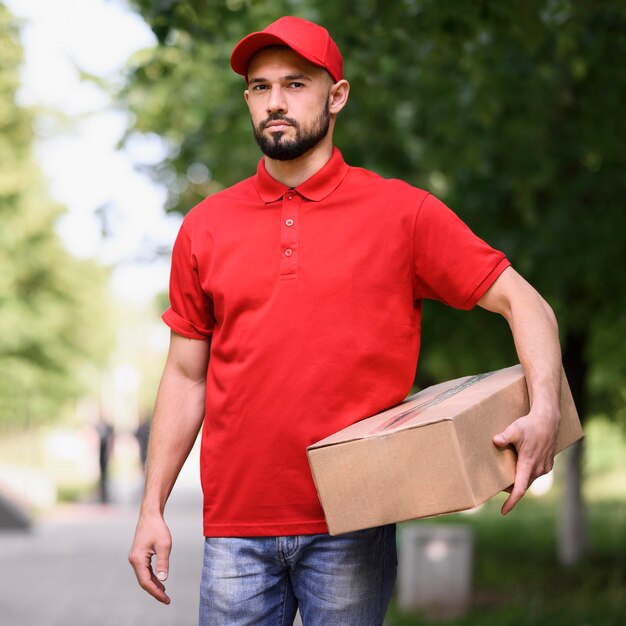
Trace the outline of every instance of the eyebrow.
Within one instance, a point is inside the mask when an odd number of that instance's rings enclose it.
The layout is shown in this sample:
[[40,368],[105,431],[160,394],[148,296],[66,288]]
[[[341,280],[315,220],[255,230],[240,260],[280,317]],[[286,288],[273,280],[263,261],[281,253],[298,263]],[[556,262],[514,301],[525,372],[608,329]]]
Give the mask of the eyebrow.
[[[310,82],[312,80],[311,77],[303,73],[291,73],[281,77],[281,80],[289,81],[300,80],[305,80]],[[254,77],[248,79],[248,85],[256,83],[260,83],[269,82],[268,79],[261,77]]]

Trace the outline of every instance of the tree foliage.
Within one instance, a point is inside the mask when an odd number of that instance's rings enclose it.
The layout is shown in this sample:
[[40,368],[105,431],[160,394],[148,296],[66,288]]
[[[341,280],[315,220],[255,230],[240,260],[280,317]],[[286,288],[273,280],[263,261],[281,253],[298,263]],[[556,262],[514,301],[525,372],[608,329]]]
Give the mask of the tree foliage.
[[27,420],[52,419],[67,400],[79,394],[91,383],[89,366],[106,355],[108,339],[104,290],[106,278],[104,270],[92,262],[76,260],[63,248],[54,230],[54,223],[62,210],[46,196],[45,182],[32,157],[34,116],[32,112],[16,104],[15,96],[19,85],[19,71],[22,55],[18,29],[7,9],[0,3],[0,164],[0,336],[0,424],[18,425]]
[[[259,154],[253,141],[242,96],[243,81],[229,69],[229,55],[237,39],[286,13],[316,19],[328,27],[345,55],[347,77],[352,84],[351,101],[339,120],[336,139],[348,162],[428,188],[448,203],[480,235],[502,250],[554,307],[560,322],[566,366],[583,415],[590,391],[594,410],[610,411],[624,419],[625,367],[620,337],[626,325],[624,277],[626,217],[623,209],[626,121],[621,109],[626,99],[626,5],[618,0],[531,0],[527,2],[404,0],[392,3],[375,0],[186,1],[136,0],[135,4],[159,37],[160,45],[133,58],[124,97],[137,119],[133,131],[160,133],[171,142],[171,156],[156,173],[170,188],[170,209],[184,212],[207,194],[253,173]],[[482,311],[468,316],[434,304],[425,307],[425,334],[421,373],[424,382],[512,363],[515,355],[505,324]],[[196,162],[207,165],[212,176],[200,185],[189,181],[188,168]]]

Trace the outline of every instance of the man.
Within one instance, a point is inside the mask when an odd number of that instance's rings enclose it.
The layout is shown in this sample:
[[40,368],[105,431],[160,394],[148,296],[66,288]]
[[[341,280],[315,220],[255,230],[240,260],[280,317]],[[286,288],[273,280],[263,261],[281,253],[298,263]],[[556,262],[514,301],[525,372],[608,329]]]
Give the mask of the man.
[[101,412],[95,427],[98,436],[99,444],[99,500],[101,504],[107,504],[109,501],[109,463],[112,455],[114,444],[114,428],[103,413]]
[[427,192],[346,164],[333,144],[334,125],[349,96],[341,54],[325,28],[287,16],[242,40],[234,49],[230,64],[247,81],[245,96],[257,142],[264,153],[256,175],[203,201],[185,218],[173,250],[169,308],[163,318],[172,330],[170,349],[156,403],[149,453],[145,494],[130,559],[141,586],[159,601],[169,603],[165,590],[171,539],[162,514],[170,491],[203,421],[201,472],[204,497],[205,556],[202,576],[200,620],[205,626],[291,624],[298,605],[305,625],[381,625],[394,586],[396,561],[393,525],[329,537],[305,454],[306,446],[352,423],[401,402],[410,389],[418,357],[422,298],[433,298],[466,310],[477,304],[508,319],[532,398],[531,411],[493,439],[497,446],[514,445],[518,452],[516,480],[502,513],[512,510],[534,478],[551,469],[559,414],[560,353],[556,322],[550,308],[531,286],[511,268],[504,255],[477,238],[449,209]]

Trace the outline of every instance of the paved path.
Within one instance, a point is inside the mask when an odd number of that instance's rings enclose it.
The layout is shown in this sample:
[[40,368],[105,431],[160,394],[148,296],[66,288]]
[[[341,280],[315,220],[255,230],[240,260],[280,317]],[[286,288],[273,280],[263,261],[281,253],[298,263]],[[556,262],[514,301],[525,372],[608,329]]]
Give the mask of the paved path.
[[[138,505],[128,503],[138,500],[138,494],[130,497],[128,492],[120,499],[128,504],[107,506],[85,504],[60,507],[37,523],[31,532],[0,532],[0,626],[155,626],[198,626],[198,595],[203,547],[201,516],[202,506],[198,489],[176,485],[165,513],[173,538],[173,549],[170,562],[170,575],[166,584],[172,603],[167,606],[160,604],[139,587],[127,559],[137,518]],[[293,626],[302,626],[298,616]]]
[[197,604],[202,552],[201,506],[195,493],[172,498],[165,515],[173,535],[174,546],[167,590],[173,602],[168,606],[161,605],[139,588],[127,560],[136,521],[137,507],[132,505],[117,506],[81,505],[59,508],[38,523],[31,533],[0,532],[0,626],[164,626],[197,626]]

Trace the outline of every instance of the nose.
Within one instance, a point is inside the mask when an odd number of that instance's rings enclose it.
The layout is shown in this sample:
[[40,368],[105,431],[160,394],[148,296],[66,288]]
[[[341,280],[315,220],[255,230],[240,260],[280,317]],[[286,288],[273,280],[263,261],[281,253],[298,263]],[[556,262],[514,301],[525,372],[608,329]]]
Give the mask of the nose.
[[286,113],[287,109],[286,100],[285,100],[283,91],[280,85],[274,85],[271,89],[267,103],[267,112],[271,114],[277,112]]

